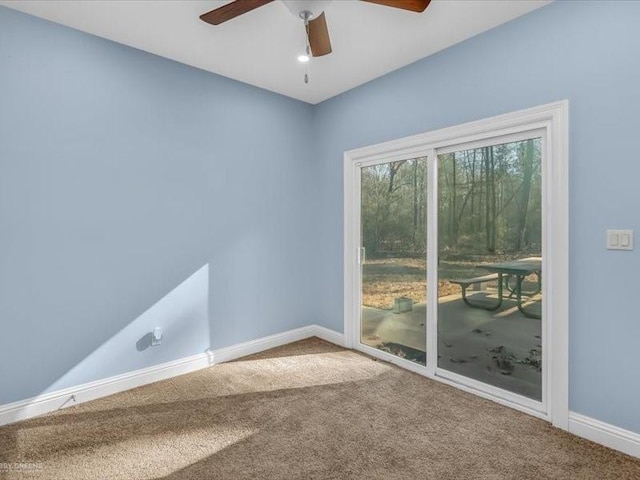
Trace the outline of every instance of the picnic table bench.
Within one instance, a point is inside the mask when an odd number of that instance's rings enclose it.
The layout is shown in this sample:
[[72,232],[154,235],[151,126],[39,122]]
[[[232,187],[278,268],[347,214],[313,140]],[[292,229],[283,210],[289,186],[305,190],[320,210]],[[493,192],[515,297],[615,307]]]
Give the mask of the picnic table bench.
[[[491,311],[497,310],[502,305],[503,299],[503,284],[506,278],[507,288],[510,292],[509,298],[516,296],[518,310],[526,317],[540,319],[541,317],[539,314],[525,310],[522,304],[522,283],[525,277],[531,274],[536,274],[538,281],[537,290],[532,294],[538,294],[541,290],[541,281],[542,259],[539,257],[530,257],[512,261],[480,266],[479,267],[492,272],[488,275],[458,280],[450,280],[451,283],[460,285],[462,292],[462,298],[466,305],[473,308],[479,308]],[[484,305],[477,303],[470,302],[466,295],[466,291],[468,287],[474,284],[480,284],[496,280],[498,283],[498,299],[495,305]],[[509,278],[515,277],[515,285],[509,285]]]
[[[465,304],[473,308],[484,308],[488,310],[493,310],[498,309],[500,305],[488,307],[477,304],[471,303],[468,299],[466,293],[467,288],[473,285],[480,285],[487,282],[495,281],[499,279],[499,273],[492,273],[487,275],[470,278],[462,279],[453,279],[448,281],[451,283],[456,284],[461,287],[462,294],[462,298]],[[499,285],[499,290],[502,287]]]

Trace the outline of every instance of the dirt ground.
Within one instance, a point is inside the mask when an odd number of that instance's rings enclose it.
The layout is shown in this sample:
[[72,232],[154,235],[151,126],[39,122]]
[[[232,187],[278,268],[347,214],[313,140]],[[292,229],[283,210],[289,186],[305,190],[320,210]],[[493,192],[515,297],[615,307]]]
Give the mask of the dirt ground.
[[[363,306],[389,310],[393,308],[394,300],[399,297],[407,297],[412,299],[414,303],[426,303],[426,257],[388,257],[387,258],[367,259],[363,267]],[[442,297],[460,293],[460,285],[449,283],[448,279],[456,279],[467,278],[488,273],[481,268],[482,265],[512,260],[518,258],[533,256],[540,256],[539,252],[523,252],[518,254],[504,255],[474,255],[460,256],[451,255],[440,258],[439,269],[438,296]],[[495,287],[490,281],[486,286]],[[529,281],[536,281],[534,276]]]

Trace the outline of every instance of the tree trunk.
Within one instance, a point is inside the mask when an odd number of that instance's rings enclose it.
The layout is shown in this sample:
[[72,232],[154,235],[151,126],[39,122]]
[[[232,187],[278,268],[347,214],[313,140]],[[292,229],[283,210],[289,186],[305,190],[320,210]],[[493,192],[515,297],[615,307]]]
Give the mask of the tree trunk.
[[485,224],[486,248],[489,253],[495,253],[495,238],[496,240],[495,229],[496,197],[495,192],[495,163],[492,147],[484,147],[483,149],[485,168],[486,189],[485,200]]
[[493,253],[496,251],[496,233],[497,211],[497,196],[496,192],[495,171],[495,162],[494,149],[490,147],[491,169],[491,235],[490,252]]
[[453,164],[452,167],[452,194],[451,217],[451,245],[454,246],[457,244],[458,240],[457,203],[457,163],[456,159],[455,154],[451,155]]
[[526,233],[528,218],[528,213],[533,173],[533,141],[529,140],[520,148],[521,162],[523,169],[523,179],[518,208],[516,250],[522,250],[525,245]]
[[473,149],[473,156],[471,172],[471,186],[469,192],[471,196],[470,213],[471,225],[473,225],[472,221],[473,222],[475,214],[475,198],[476,196],[474,190],[475,190],[476,182],[475,173],[476,175],[476,154],[477,150]]
[[401,160],[403,161],[393,162],[389,164],[389,170],[390,168],[389,177],[388,194],[389,194],[393,193],[394,189],[394,181],[397,173],[401,167],[405,162],[405,160]]

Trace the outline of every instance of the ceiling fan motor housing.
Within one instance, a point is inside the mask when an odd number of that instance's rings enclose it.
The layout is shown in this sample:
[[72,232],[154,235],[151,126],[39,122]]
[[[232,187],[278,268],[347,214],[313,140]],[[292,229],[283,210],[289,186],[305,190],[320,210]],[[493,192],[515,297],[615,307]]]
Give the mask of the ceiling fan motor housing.
[[333,0],[281,0],[287,7],[294,16],[305,19],[306,13],[307,12],[311,13],[307,18],[310,20],[315,18],[322,13],[331,2]]

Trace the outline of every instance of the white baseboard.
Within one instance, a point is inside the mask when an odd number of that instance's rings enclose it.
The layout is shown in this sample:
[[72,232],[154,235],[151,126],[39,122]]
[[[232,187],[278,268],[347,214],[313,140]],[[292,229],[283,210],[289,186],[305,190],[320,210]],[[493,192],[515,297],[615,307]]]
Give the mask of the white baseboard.
[[0,425],[4,425],[89,401],[141,386],[147,384],[174,377],[210,366],[214,362],[210,353],[202,353],[196,355],[115,376],[53,392],[40,395],[27,399],[0,406]]
[[315,325],[311,325],[264,337],[250,341],[219,349],[213,350],[214,363],[222,363],[284,345],[307,338],[309,338],[315,335]]
[[640,458],[640,434],[623,429],[574,412],[569,412],[569,432],[597,443],[622,452],[635,457]]
[[0,425],[8,424],[117,393],[191,372],[214,365],[315,336],[339,345],[344,345],[344,335],[317,325],[312,325],[231,346],[138,370],[34,397],[0,406]]
[[314,336],[324,340],[342,347],[345,347],[346,345],[345,335],[343,334],[319,325],[313,325],[314,330]]
[[295,329],[235,345],[218,349],[213,351],[214,364],[222,363],[284,345],[315,336],[322,339],[341,346],[344,346],[344,335],[334,331],[318,325],[312,325]]

